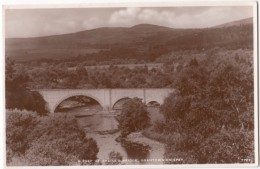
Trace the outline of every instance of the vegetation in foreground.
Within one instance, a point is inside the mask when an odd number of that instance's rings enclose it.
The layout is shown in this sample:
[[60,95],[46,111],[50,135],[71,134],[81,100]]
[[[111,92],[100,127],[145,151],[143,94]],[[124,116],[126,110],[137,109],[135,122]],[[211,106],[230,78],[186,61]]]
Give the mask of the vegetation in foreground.
[[76,119],[61,114],[57,114],[54,116],[39,116],[34,112],[14,110],[7,110],[6,117],[6,135],[7,157],[7,165],[12,166],[12,165],[19,166],[44,166],[51,165],[55,166],[59,165],[72,165],[93,164],[97,158],[97,154],[99,150],[95,141],[91,138],[86,138],[85,134],[77,125]]

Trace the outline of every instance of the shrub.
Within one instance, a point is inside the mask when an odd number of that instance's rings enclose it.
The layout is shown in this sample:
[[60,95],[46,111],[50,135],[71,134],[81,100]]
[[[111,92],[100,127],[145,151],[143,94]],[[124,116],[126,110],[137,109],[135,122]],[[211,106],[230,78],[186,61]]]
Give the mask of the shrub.
[[[25,153],[25,151],[29,148],[30,144],[32,141],[30,137],[28,137],[33,131],[35,126],[39,123],[39,119],[37,117],[35,113],[31,112],[14,110],[12,111],[7,111],[6,116],[6,145],[8,149],[9,154],[12,154],[18,156]],[[7,153],[7,159],[10,159],[8,155]]]
[[81,161],[88,160],[91,165],[97,158],[98,148],[96,142],[90,138],[86,138],[85,134],[77,125],[76,119],[70,116],[56,114],[55,116],[43,116],[41,117],[32,112],[20,111],[14,110],[16,111],[7,111],[7,150],[7,164],[10,165],[49,165],[78,165],[83,163]]
[[216,134],[210,137],[203,142],[201,144],[198,149],[198,155],[199,163],[233,163],[244,162],[243,159],[250,159],[251,164],[252,163],[254,162],[254,144],[253,132],[241,132],[238,130],[234,130],[236,131],[231,131],[227,132],[227,131]]

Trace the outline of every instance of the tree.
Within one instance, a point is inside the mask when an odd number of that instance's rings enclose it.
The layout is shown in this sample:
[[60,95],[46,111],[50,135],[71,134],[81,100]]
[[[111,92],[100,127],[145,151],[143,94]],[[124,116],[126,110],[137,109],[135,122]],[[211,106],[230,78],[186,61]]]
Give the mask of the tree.
[[189,66],[194,66],[194,67],[198,66],[198,62],[196,58],[195,58],[190,61]]
[[176,119],[178,118],[182,118],[187,114],[190,109],[190,99],[186,98],[184,98],[177,93],[175,92],[174,92],[169,95],[169,96],[165,98],[164,103],[161,105],[160,110],[163,114],[166,120]]
[[5,75],[6,75],[5,77],[7,90],[10,90],[20,88],[25,88],[26,83],[29,79],[28,73],[26,69],[23,65],[17,65],[13,60],[9,59],[6,60]]
[[7,111],[6,130],[7,160],[7,165],[17,165],[18,163],[22,163],[22,165],[31,165],[35,166],[44,165],[79,165],[78,160],[82,165],[85,161],[89,161],[89,164],[93,164],[97,158],[97,154],[99,150],[96,141],[91,138],[86,138],[85,132],[80,129],[77,124],[76,119],[65,115],[58,114],[54,116],[37,116],[35,113],[26,111],[19,111],[16,110],[12,111]]
[[39,115],[46,115],[50,112],[49,111],[47,107],[47,104],[42,95],[37,91],[32,91],[31,94],[33,98],[34,101],[31,102],[32,106],[32,111],[36,111]]
[[246,68],[242,69],[238,67],[242,65],[236,65],[227,63],[219,65],[218,70],[211,73],[210,86],[211,91],[209,94],[209,99],[216,102],[211,104],[213,104],[216,110],[224,112],[223,116],[226,115],[222,120],[223,120],[225,127],[238,128],[243,128],[252,129],[253,127],[253,85],[253,78],[251,73],[251,75],[245,72]]
[[145,106],[139,98],[134,98],[126,101],[122,106],[122,111],[119,117],[119,127],[121,130],[121,134],[123,137],[127,135],[132,132],[140,130],[148,126],[150,122],[150,119],[149,114]]
[[62,79],[62,86],[65,88],[77,88],[77,87],[79,83],[80,79],[79,75],[74,72],[69,72],[66,76],[66,77]]
[[168,159],[177,155],[186,159],[183,163],[227,163],[242,162],[241,159],[251,157],[251,162],[255,159],[252,157],[253,147],[253,138],[248,136],[252,133],[253,125],[253,98],[252,94],[253,90],[252,76],[250,68],[245,65],[238,64],[232,59],[224,62],[217,56],[202,68],[200,64],[192,60],[189,65],[180,73],[175,82],[176,92],[167,97],[161,107],[161,111],[165,118],[165,122],[163,131],[170,135],[173,133],[179,135],[178,139],[173,135],[172,139],[167,139],[167,147],[165,155]]
[[191,64],[184,69],[180,72],[179,73],[174,83],[174,88],[175,88],[179,91],[182,96],[186,96],[203,97],[203,96],[206,92],[205,89],[207,85],[209,77],[209,72],[204,66],[193,63],[195,61],[191,61]]
[[88,73],[86,69],[83,64],[81,64],[77,66],[76,69],[76,73],[81,77],[86,76],[87,78],[88,74]]
[[13,77],[14,71],[14,61],[9,58],[6,59],[5,69],[5,73],[6,77],[5,75],[6,81],[7,83],[9,79],[10,81]]
[[22,110],[23,109],[34,111],[41,115],[46,115],[48,112],[45,101],[41,95],[41,94],[35,91],[31,91],[26,88],[29,77],[26,70],[25,66],[21,65],[16,65],[13,61],[7,60],[6,73],[6,108],[11,109],[17,108]]

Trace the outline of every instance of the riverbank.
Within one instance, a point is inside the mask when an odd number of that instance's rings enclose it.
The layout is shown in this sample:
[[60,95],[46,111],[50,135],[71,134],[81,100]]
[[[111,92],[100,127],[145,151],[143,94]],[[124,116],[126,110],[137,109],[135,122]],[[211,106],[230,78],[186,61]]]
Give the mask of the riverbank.
[[142,135],[145,136],[145,137],[155,141],[159,142],[163,144],[168,144],[166,143],[170,140],[174,140],[179,138],[180,136],[180,134],[178,133],[169,133],[167,134],[162,132],[156,131],[155,127],[153,126],[147,128],[142,131]]
[[163,143],[150,139],[145,136],[140,132],[134,132],[130,134],[126,137],[126,140],[134,143],[141,144],[144,146],[148,146],[151,148],[149,149],[150,153],[149,158],[156,159],[162,159],[164,155],[165,149],[165,145]]

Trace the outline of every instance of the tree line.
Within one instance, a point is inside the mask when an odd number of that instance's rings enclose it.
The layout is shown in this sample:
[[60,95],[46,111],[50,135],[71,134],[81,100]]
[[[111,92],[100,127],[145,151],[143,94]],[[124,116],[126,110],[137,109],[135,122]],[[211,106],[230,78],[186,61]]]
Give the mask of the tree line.
[[[163,67],[148,69],[148,66],[136,67],[131,68],[127,67],[120,67],[116,66],[117,60],[110,60],[110,66],[105,68],[101,68],[96,64],[96,68],[86,69],[86,64],[83,62],[81,63],[77,61],[73,62],[74,69],[71,69],[70,62],[64,61],[57,63],[42,62],[42,63],[36,65],[17,63],[13,66],[14,71],[21,76],[26,83],[26,87],[30,89],[53,88],[151,88],[174,87],[174,82],[178,74],[183,68],[188,66],[190,60],[194,58],[199,61],[207,59],[213,53],[223,53],[220,55],[225,55],[225,53],[231,53],[220,49],[213,49],[215,50],[203,51],[177,52],[172,52],[157,59],[155,63],[162,63]],[[241,59],[245,58],[239,55],[245,55],[242,53],[251,54],[246,50],[232,50],[231,55],[238,55]],[[237,54],[241,52],[241,54]]]

